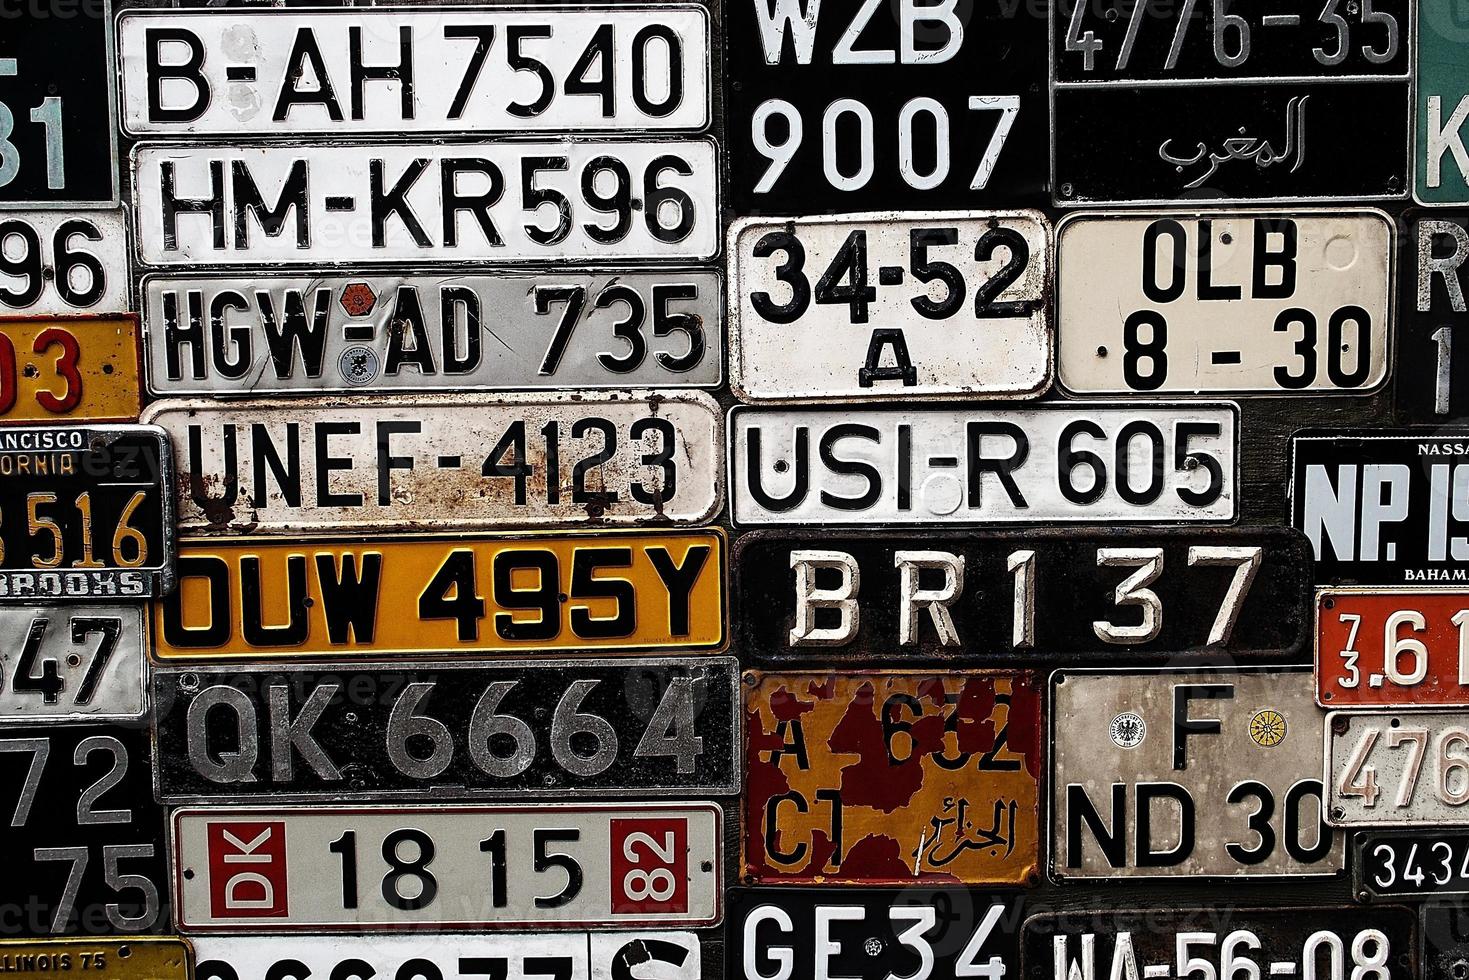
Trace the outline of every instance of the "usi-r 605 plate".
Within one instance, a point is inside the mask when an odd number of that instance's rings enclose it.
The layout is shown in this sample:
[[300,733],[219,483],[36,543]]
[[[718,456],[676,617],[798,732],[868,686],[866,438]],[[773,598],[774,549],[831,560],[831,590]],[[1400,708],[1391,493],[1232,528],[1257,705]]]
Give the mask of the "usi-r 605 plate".
[[1051,274],[1049,224],[1038,210],[990,213],[864,214],[789,220],[743,218],[731,228],[731,386],[747,400],[869,400],[976,395],[1019,398],[1037,395],[1049,384],[1052,340],[1047,311]]
[[343,274],[326,277],[256,276],[244,287],[236,276],[152,275],[142,281],[144,325],[149,390],[158,395],[280,394],[305,396],[366,389],[399,392],[452,390],[457,392],[542,388],[710,387],[719,384],[724,357],[719,275],[711,269],[627,273]]
[[325,977],[441,977],[459,980],[485,976],[529,980],[550,977],[566,980],[628,980],[651,975],[663,980],[700,980],[713,975],[704,969],[700,939],[697,933],[638,930],[613,933],[484,936],[473,934],[300,936],[199,936],[191,942],[196,953],[192,980],[269,980],[286,975]]
[[58,725],[53,722],[32,727],[8,727],[0,731],[0,785],[7,787],[0,813],[8,828],[0,845],[0,859],[7,871],[0,886],[0,905],[9,910],[5,928],[10,935],[43,935],[154,932],[166,930],[168,921],[163,809],[154,802],[150,778],[149,743],[147,729],[114,725]]
[[174,569],[174,509],[170,492],[174,486],[171,447],[166,433],[157,427],[133,425],[22,426],[0,429],[0,600],[13,601],[138,599],[158,596],[172,588]]
[[884,980],[888,978],[1005,977],[1019,970],[1019,934],[1024,908],[1024,897],[1014,894],[990,894],[958,888],[858,889],[784,887],[730,889],[726,917],[727,977],[731,980],[769,980],[795,967],[794,976],[825,975],[860,980]]
[[1021,671],[916,673],[827,671],[779,673],[746,674],[746,766],[743,876],[747,882],[791,884],[915,884],[1020,885],[1035,882],[1039,857],[1039,783],[1043,751],[1039,694],[1033,674]]
[[145,608],[140,604],[133,605],[16,607],[0,608],[0,721],[62,720],[125,721],[140,719],[144,716]]
[[645,139],[630,141],[587,139],[544,142],[507,141],[446,145],[431,140],[419,144],[343,143],[249,147],[160,143],[137,144],[132,155],[136,245],[143,265],[193,267],[303,265],[318,268],[371,264],[437,263],[462,268],[464,263],[597,262],[620,260],[703,260],[717,254],[720,233],[715,142],[709,139]]
[[1157,212],[1146,215],[1079,213],[1068,216],[1057,229],[1057,330],[1059,383],[1078,395],[1186,394],[1275,395],[1364,394],[1388,380],[1395,233],[1391,220],[1381,211],[1296,212]]
[[572,392],[511,396],[362,397],[304,403],[282,400],[229,403],[207,400],[154,402],[144,416],[170,433],[178,454],[180,527],[185,531],[293,533],[305,530],[418,529],[568,524],[701,523],[720,507],[721,420],[714,399],[696,391],[588,395]]
[[118,19],[124,129],[132,135],[224,136],[379,135],[608,130],[702,129],[709,117],[710,35],[705,8],[692,4],[604,6],[533,6],[461,9],[429,5],[364,11],[235,10],[220,18],[205,10],[126,11]]
[[1424,583],[1469,583],[1469,460],[1469,429],[1420,429],[1304,431],[1291,439],[1292,475],[1291,522],[1312,541],[1318,584],[1401,585]]
[[159,759],[155,770],[159,798],[165,802],[275,800],[356,800],[506,797],[551,793],[559,797],[646,794],[692,796],[738,794],[738,664],[731,658],[677,660],[568,661],[487,666],[450,662],[412,666],[340,663],[321,667],[156,668],[151,672]]
[[714,924],[721,914],[721,811],[711,803],[602,805],[550,804],[530,806],[276,807],[260,810],[226,807],[182,808],[172,811],[175,905],[180,930],[360,932],[381,929],[561,929]]
[[1313,702],[1309,670],[1272,668],[1264,671],[1233,669],[1110,671],[1058,671],[1051,676],[1052,747],[1051,870],[1057,881],[1115,878],[1246,877],[1337,874],[1344,868],[1342,839],[1322,823],[1321,713]]
[[1469,307],[1466,303],[1464,266],[1469,260],[1469,215],[1462,210],[1443,212],[1409,209],[1401,215],[1406,242],[1399,305],[1395,363],[1397,419],[1406,423],[1439,424],[1469,420]]
[[1353,866],[1358,900],[1373,898],[1433,898],[1469,895],[1469,832],[1444,829],[1427,828],[1413,831],[1373,830],[1358,832],[1353,837]]
[[1052,42],[1053,195],[1058,205],[1088,202],[1181,203],[1186,200],[1267,200],[1300,201],[1403,197],[1407,195],[1413,4],[1408,0],[1381,0],[1350,7],[1326,0],[1288,5],[1196,3],[1060,0],[1048,5]]
[[329,658],[393,655],[496,654],[507,656],[549,651],[608,652],[643,649],[719,650],[725,642],[725,536],[717,527],[674,532],[614,531],[455,536],[325,537],[296,541],[229,538],[186,542],[180,558],[179,587],[155,605],[154,652],[160,659]]
[[736,524],[964,524],[1230,522],[1237,512],[1238,408],[1230,403],[1197,402],[1176,404],[1043,404],[1015,410],[958,405],[896,409],[844,408],[732,408],[727,427],[732,518]]
[[1305,644],[1311,622],[1306,600],[1311,581],[1310,546],[1299,533],[1277,528],[1134,531],[1082,529],[1019,532],[834,534],[820,531],[753,532],[739,537],[734,547],[734,622],[742,655],[795,664],[838,659],[841,663],[1022,654],[1032,650],[1055,655],[1221,652],[1247,657],[1295,651]]
[[1334,826],[1469,826],[1469,732],[1469,716],[1462,708],[1451,711],[1417,711],[1331,712],[1327,717],[1327,820]]
[[[141,407],[141,376],[138,352],[138,321],[135,315],[121,314],[106,316],[80,316],[0,317],[0,422],[136,421]],[[0,251],[5,236],[0,228]]]
[[127,222],[123,209],[76,212],[51,210],[7,211],[0,217],[0,312],[31,316],[121,312],[132,309]]
[[1318,703],[1325,707],[1460,707],[1469,701],[1469,589],[1323,589],[1316,592],[1316,670]]
[[1159,908],[1036,915],[1026,921],[1023,932],[1024,980],[1103,976],[1184,980],[1192,976],[1251,977],[1372,977],[1378,980],[1418,980],[1417,916],[1406,908],[1383,907],[1289,908],[1247,909],[1225,904],[1207,908]]

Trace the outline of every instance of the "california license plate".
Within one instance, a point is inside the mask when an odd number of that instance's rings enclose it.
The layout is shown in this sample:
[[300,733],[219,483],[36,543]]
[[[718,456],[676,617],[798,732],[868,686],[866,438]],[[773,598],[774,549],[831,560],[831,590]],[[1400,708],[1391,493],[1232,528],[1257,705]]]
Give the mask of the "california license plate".
[[162,660],[252,657],[368,657],[383,654],[431,657],[564,651],[719,650],[725,642],[725,536],[716,527],[683,531],[617,531],[419,536],[315,538],[304,541],[235,538],[188,541],[181,549],[179,587],[154,606],[154,653]]
[[1327,738],[1328,822],[1335,826],[1469,826],[1469,718],[1461,708],[1453,711],[1333,711],[1327,715]]
[[746,777],[743,868],[746,883],[900,885],[920,884],[1023,885],[1034,881],[1039,857],[1039,782],[1044,746],[1035,676],[1022,670],[924,673],[822,671],[746,674]]
[[179,928],[211,932],[247,930],[352,932],[375,929],[578,929],[673,924],[710,925],[721,916],[721,812],[710,803],[641,804],[595,805],[358,807],[180,808],[172,813],[176,907]]
[[237,277],[181,274],[143,278],[143,330],[150,391],[160,396],[238,394],[315,395],[350,391],[461,392],[551,388],[712,387],[720,382],[724,358],[720,279],[713,269],[616,273],[531,273],[292,276],[257,276],[243,289]]
[[1385,383],[1389,370],[1395,228],[1381,211],[1283,212],[1164,212],[1142,215],[1075,213],[1057,227],[1057,327],[1059,384],[1077,395],[1303,395],[1371,393]]
[[138,418],[141,402],[141,381],[138,353],[138,320],[131,314],[96,317],[0,317],[0,422],[134,421]]
[[174,566],[173,464],[168,436],[158,427],[131,425],[90,425],[86,426],[14,427],[0,430],[0,600],[29,601],[62,598],[70,602],[157,597],[172,587]]
[[1464,590],[1422,589],[1324,589],[1316,591],[1316,652],[1317,700],[1324,707],[1460,707],[1469,696],[1469,593]]
[[502,525],[700,523],[712,517],[722,503],[717,475],[721,446],[721,418],[712,397],[696,392],[598,394],[560,393],[532,396],[466,396],[364,397],[334,401],[154,402],[144,417],[168,431],[178,451],[180,527],[187,532],[294,532],[313,530],[470,528]]
[[989,213],[863,214],[794,219],[746,218],[733,225],[728,238],[733,271],[730,285],[731,386],[747,400],[880,400],[967,395],[1006,398],[1036,397],[1050,384],[1052,331],[1047,312],[1052,273],[1049,224],[1038,210]]
[[144,717],[145,607],[140,604],[75,606],[59,605],[0,608],[0,721],[57,720],[132,721]]
[[1052,874],[1057,880],[1166,877],[1245,877],[1337,874],[1344,866],[1342,837],[1323,824],[1321,714],[1312,699],[1310,674],[1302,669],[1259,669],[1058,671],[1052,675],[1052,758],[1051,847]]

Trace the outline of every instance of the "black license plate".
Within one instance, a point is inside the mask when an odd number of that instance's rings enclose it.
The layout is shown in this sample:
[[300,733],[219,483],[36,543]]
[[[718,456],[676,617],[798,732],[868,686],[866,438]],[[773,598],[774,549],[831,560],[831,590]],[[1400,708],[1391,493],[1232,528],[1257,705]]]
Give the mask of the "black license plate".
[[0,907],[6,912],[2,928],[10,936],[85,935],[168,931],[163,809],[154,802],[150,781],[149,744],[146,729],[106,725],[13,727],[0,731],[0,784],[8,788],[0,805],[0,819],[9,828],[0,840],[0,859],[6,872],[0,882]]
[[0,601],[25,601],[59,598],[76,601],[159,597],[172,588],[175,559],[171,444],[163,430],[149,425],[16,427],[0,429]]
[[1057,203],[1222,200],[1400,198],[1407,194],[1412,24],[1409,0],[1348,4],[1327,0],[1290,4],[1104,0],[1056,0],[1050,7],[1052,58],[1053,190]]
[[560,796],[653,795],[726,795],[738,792],[738,667],[733,657],[680,660],[580,661],[498,665],[426,664],[408,669],[385,664],[203,670],[158,668],[152,673],[159,753],[157,780],[160,800],[174,802],[260,799],[284,800],[475,799],[549,793]]
[[1169,530],[1127,534],[1082,527],[1073,531],[832,534],[828,532],[757,532],[740,537],[734,551],[737,648],[757,660],[793,663],[839,658],[843,663],[1040,652],[1049,655],[1176,653],[1212,650],[1246,657],[1297,651],[1311,628],[1309,545],[1300,534],[1277,528]]
[[1466,301],[1464,266],[1469,260],[1469,212],[1411,209],[1402,215],[1403,267],[1398,275],[1401,283],[1395,362],[1397,415],[1400,422],[1436,424],[1469,420],[1469,305]]
[[764,980],[783,975],[798,977],[824,976],[868,980],[889,978],[1004,977],[1017,975],[1020,931],[1024,913],[1024,896],[955,888],[854,889],[790,888],[731,888],[726,905],[727,980]]
[[1009,207],[1043,203],[1047,176],[1046,36],[1044,19],[1003,3],[819,3],[809,0],[733,0],[726,7],[725,66],[730,193],[735,214],[809,214],[886,209]]
[[1422,912],[1424,980],[1462,980],[1469,975],[1469,910],[1457,904],[1425,905]]
[[1447,829],[1437,831],[1428,829],[1409,831],[1369,831],[1358,833],[1353,841],[1353,864],[1359,898],[1416,898],[1455,895],[1469,895],[1469,833]]
[[1417,429],[1309,431],[1297,434],[1292,441],[1292,524],[1306,534],[1314,550],[1316,583],[1326,585],[1389,585],[1469,582],[1469,458],[1469,429]]
[[1296,978],[1370,976],[1378,980],[1416,980],[1416,916],[1406,908],[1339,908],[1243,909],[1220,906],[1209,908],[1181,908],[1041,914],[1027,920],[1022,934],[1024,977],[1028,980],[1051,980],[1058,977],[1145,977],[1151,980],[1184,980],[1194,976]]
[[15,3],[0,9],[5,27],[0,32],[0,203],[57,206],[112,204],[117,200],[117,135],[110,0],[38,0],[30,4]]

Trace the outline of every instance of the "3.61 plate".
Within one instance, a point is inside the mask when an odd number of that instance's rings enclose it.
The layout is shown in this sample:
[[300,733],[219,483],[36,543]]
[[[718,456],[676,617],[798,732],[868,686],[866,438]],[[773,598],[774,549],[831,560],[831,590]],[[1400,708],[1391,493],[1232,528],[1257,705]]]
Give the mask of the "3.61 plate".
[[552,793],[559,797],[651,794],[690,797],[739,793],[737,663],[733,657],[677,660],[566,661],[480,666],[462,663],[402,665],[341,663],[317,667],[223,668],[208,671],[162,667],[151,671],[159,759],[155,768],[158,797],[165,802],[276,800],[474,799]]
[[622,805],[444,806],[354,808],[278,807],[262,810],[226,807],[180,808],[172,812],[176,905],[179,928],[209,932],[248,930],[351,932],[392,928],[561,929],[716,923],[721,911],[721,812],[715,804],[637,804]]
[[1426,707],[1461,707],[1469,695],[1469,591],[1446,589],[1322,589],[1316,591],[1316,656],[1317,702],[1324,707],[1345,708],[1387,706]]
[[154,606],[154,652],[161,660],[267,657],[368,657],[384,654],[435,657],[462,652],[518,654],[552,651],[607,652],[644,649],[719,650],[725,642],[725,535],[717,527],[675,532],[619,531],[419,536],[316,538],[301,541],[221,538],[186,542],[179,560],[179,587]]

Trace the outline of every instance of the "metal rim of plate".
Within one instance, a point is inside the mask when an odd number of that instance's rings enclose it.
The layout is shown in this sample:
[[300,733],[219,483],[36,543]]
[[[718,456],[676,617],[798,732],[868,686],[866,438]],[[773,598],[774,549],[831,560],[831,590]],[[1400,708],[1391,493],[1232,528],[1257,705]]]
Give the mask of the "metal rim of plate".
[[[427,266],[444,275],[467,264],[517,271],[593,271],[612,262],[631,271],[659,271],[668,267],[718,263],[722,254],[723,193],[721,143],[712,133],[677,133],[563,134],[552,133],[474,137],[437,135],[421,139],[362,136],[325,143],[299,139],[251,140],[156,138],[135,141],[129,152],[127,174],[132,202],[129,211],[132,276],[139,277],[144,273],[194,272],[203,275],[254,274],[313,274],[313,270],[324,270],[326,274],[388,274],[405,268]],[[146,149],[253,151],[318,150],[365,145],[377,150],[431,147],[445,149],[482,147],[507,149],[535,143],[607,147],[653,143],[708,144],[713,160],[711,209],[708,220],[714,224],[712,249],[708,255],[689,254],[645,257],[553,256],[520,259],[466,256],[441,260],[390,258],[355,260],[296,261],[286,264],[270,259],[152,263],[143,259],[141,239],[143,215],[136,195],[138,155]]]
[[[1267,209],[1245,205],[1229,210],[1214,207],[1212,200],[1208,208],[1157,207],[1146,210],[1122,210],[1115,205],[1097,209],[1072,210],[1054,224],[1054,256],[1053,281],[1054,325],[1053,334],[1055,390],[1066,400],[1096,399],[1104,396],[1095,392],[1074,392],[1062,379],[1060,364],[1063,336],[1061,328],[1062,312],[1060,287],[1062,234],[1069,225],[1089,220],[1145,220],[1152,217],[1163,217],[1162,210],[1178,212],[1167,217],[1190,219],[1211,218],[1244,219],[1267,214]],[[1358,214],[1380,217],[1389,229],[1384,363],[1382,377],[1375,385],[1357,389],[1314,389],[1300,393],[1306,398],[1321,396],[1335,398],[1368,397],[1386,389],[1395,379],[1393,371],[1397,340],[1399,229],[1397,219],[1380,208],[1364,206],[1330,208],[1318,206],[1290,209],[1289,217],[1347,218]],[[1254,399],[1273,398],[1290,399],[1298,396],[1286,389],[1206,392],[1194,395],[1200,398]],[[1120,403],[1127,400],[1164,401],[1188,396],[1187,392],[1162,392],[1134,391],[1110,395]],[[1051,0],[1052,9],[1059,0]]]
[[[1058,307],[1044,301],[1047,290],[1054,294],[1057,279],[1058,227],[1044,212],[1036,208],[971,210],[951,212],[933,210],[876,212],[871,211],[795,216],[739,216],[732,221],[723,240],[724,255],[731,269],[723,284],[728,383],[731,394],[741,402],[759,405],[798,407],[819,407],[825,405],[899,406],[905,402],[951,402],[968,398],[997,402],[1033,401],[1045,395],[1058,382]],[[925,221],[931,218],[937,221],[975,221],[1015,219],[1033,219],[1045,236],[1047,280],[1041,284],[1042,298],[1037,314],[1048,339],[1045,376],[1037,386],[1026,391],[942,391],[871,398],[815,392],[797,395],[751,395],[744,386],[743,349],[740,326],[742,304],[740,298],[731,294],[730,282],[741,294],[736,241],[747,228],[763,224],[779,227]]]
[[[990,408],[987,401],[952,399],[943,403],[909,403],[827,405],[809,402],[791,405],[734,404],[726,411],[724,429],[727,514],[731,529],[794,528],[813,530],[829,528],[842,532],[872,530],[900,532],[981,530],[1040,529],[1056,526],[1067,528],[1097,526],[1098,518],[1080,518],[1076,520],[957,521],[938,524],[918,522],[896,524],[872,519],[851,522],[799,521],[773,521],[741,522],[736,513],[734,483],[729,476],[736,472],[736,416],[751,413],[805,412],[861,415],[887,413],[896,416],[905,412],[991,413],[1003,417],[1024,412],[1079,412],[1089,408],[1119,413],[1130,403],[1124,400],[1104,401],[1091,398],[1084,400],[1062,400],[999,405],[997,409]],[[1176,397],[1166,401],[1147,402],[1143,407],[1151,411],[1170,407],[1184,409],[1197,405],[1226,410],[1232,415],[1235,433],[1230,473],[1235,494],[1231,516],[1226,519],[1196,519],[1181,523],[1177,517],[1140,517],[1109,525],[1123,529],[1177,527],[1200,529],[1240,524],[1239,493],[1241,489],[1241,412],[1238,404],[1227,397],[1189,399]]]
[[[377,791],[377,796],[360,800],[361,807],[403,805],[394,801],[416,799],[462,805],[496,805],[503,799],[507,806],[540,796],[591,800],[609,797],[614,800],[669,797],[738,796],[742,786],[744,720],[740,662],[726,654],[713,656],[600,658],[581,660],[563,658],[541,661],[526,660],[499,662],[480,660],[450,661],[370,660],[357,664],[346,661],[287,663],[246,659],[186,666],[180,661],[154,662],[145,670],[145,691],[148,695],[147,727],[154,746],[159,744],[159,715],[152,694],[152,680],[161,674],[300,673],[339,673],[343,675],[381,671],[400,673],[441,670],[452,675],[465,670],[534,668],[636,668],[642,666],[691,666],[719,662],[726,666],[730,675],[732,718],[731,750],[734,758],[727,783],[709,787],[602,787],[513,790],[498,790],[496,796],[472,796],[442,788]],[[271,792],[228,806],[267,806],[274,802],[290,804],[320,804],[344,801],[326,791],[316,793]],[[167,806],[220,806],[222,797],[183,793],[164,795],[161,767],[152,765],[152,787],[157,800],[167,800]]]
[[[1045,729],[1050,736],[1047,744],[1052,748],[1046,760],[1046,779],[1042,781],[1042,812],[1046,874],[1047,881],[1056,887],[1095,886],[1110,888],[1126,888],[1131,880],[1152,881],[1177,878],[1193,883],[1214,883],[1296,879],[1312,882],[1341,877],[1346,871],[1345,852],[1342,869],[1321,873],[1303,873],[1180,875],[1161,870],[1154,874],[1129,874],[1125,876],[1067,876],[1059,874],[1056,867],[1056,849],[1052,840],[1054,826],[1052,802],[1056,783],[1056,754],[1054,750],[1056,697],[1052,694],[1059,675],[1119,676],[1124,674],[1143,673],[1159,676],[1187,673],[1231,673],[1280,675],[1305,673],[1314,687],[1314,664],[1286,664],[1282,665],[1211,665],[1155,667],[1112,667],[1058,668],[1045,674]],[[1321,808],[1324,824],[1327,807],[1324,790]],[[1322,730],[1329,736],[1329,725]],[[1339,830],[1327,824],[1327,830]],[[1037,913],[1038,917],[1049,913]]]
[[[361,17],[364,13],[407,14],[411,13],[472,12],[486,14],[543,12],[576,14],[611,13],[624,11],[645,12],[656,15],[669,11],[697,12],[704,25],[708,51],[703,82],[704,118],[700,125],[663,130],[586,128],[545,130],[552,139],[561,134],[609,134],[702,133],[713,125],[713,78],[715,63],[722,60],[716,46],[709,12],[704,4],[682,0],[634,3],[591,2],[584,4],[565,3],[486,5],[443,3],[408,4],[401,2],[367,9],[332,7],[238,7],[230,12],[246,16],[296,16],[320,14]],[[129,129],[126,117],[118,114],[117,97],[121,82],[120,66],[113,65],[115,55],[114,28],[130,15],[162,14],[172,16],[220,18],[225,12],[211,9],[163,7],[130,7],[108,17],[108,41],[109,75],[113,79],[111,116],[119,124],[113,127],[114,198],[118,181],[117,136],[119,131],[136,140],[169,140],[169,134],[152,131],[136,132]],[[330,130],[292,131],[291,137],[372,137],[366,132],[351,134]],[[171,134],[174,140],[198,142],[215,137],[195,134]],[[534,131],[511,132],[504,134],[511,138],[536,136]],[[270,140],[272,146],[286,141],[264,135],[245,138]],[[441,133],[438,141],[453,142],[453,135]],[[433,134],[424,134],[428,142]],[[102,0],[109,6],[113,0]],[[461,139],[469,134],[459,133]]]
[[[1447,823],[1442,816],[1417,817],[1406,815],[1394,815],[1388,823],[1381,820],[1351,820],[1345,815],[1336,823],[1330,816],[1330,802],[1335,795],[1334,764],[1332,752],[1334,723],[1339,715],[1347,720],[1347,730],[1342,733],[1343,738],[1349,732],[1352,719],[1367,720],[1374,716],[1464,716],[1464,709],[1433,707],[1394,708],[1390,706],[1375,705],[1353,710],[1332,709],[1326,713],[1323,728],[1323,771],[1322,775],[1323,795],[1323,820],[1328,827],[1345,835],[1365,831],[1381,831],[1421,827],[1449,832],[1461,832],[1469,829],[1469,817],[1456,823]],[[1407,810],[1415,809],[1410,801]]]
[[[1322,654],[1320,645],[1321,633],[1319,620],[1322,601],[1336,595],[1367,597],[1376,596],[1455,595],[1469,597],[1469,593],[1463,587],[1405,584],[1394,585],[1355,585],[1349,586],[1315,585],[1313,591],[1312,640],[1314,698],[1317,705],[1328,712],[1338,711],[1348,714],[1392,712],[1396,707],[1390,704],[1363,703],[1347,705],[1322,703],[1321,699],[1319,667]],[[1408,704],[1395,706],[1403,711],[1453,711],[1456,705]]]

